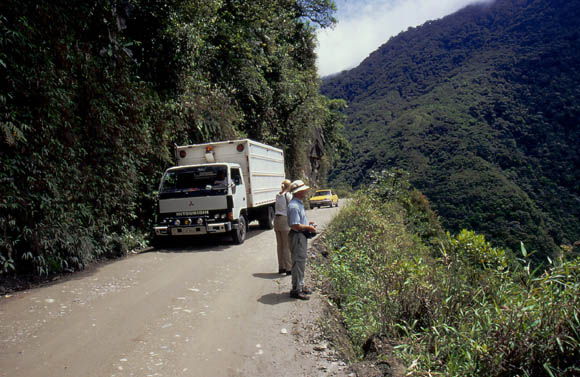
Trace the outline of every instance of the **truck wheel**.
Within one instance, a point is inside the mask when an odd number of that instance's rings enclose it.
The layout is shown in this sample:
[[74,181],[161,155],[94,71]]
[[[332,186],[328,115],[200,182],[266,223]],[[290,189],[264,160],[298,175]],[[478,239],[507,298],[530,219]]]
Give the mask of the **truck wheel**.
[[151,240],[150,246],[151,246],[157,249],[162,248],[165,240],[163,239],[159,236],[154,235]]
[[163,236],[157,235],[154,234],[151,239],[150,246],[156,249],[162,249],[167,247],[171,247],[174,241],[174,237],[170,236],[172,235],[167,235]]
[[238,228],[233,230],[232,231],[232,237],[234,244],[240,245],[241,243],[242,245],[245,240],[247,232],[247,223],[245,217],[241,214],[240,217],[238,221]]
[[262,217],[259,221],[260,227],[264,229],[273,229],[274,225],[274,221],[275,213],[273,206],[268,206],[265,211],[264,217]]

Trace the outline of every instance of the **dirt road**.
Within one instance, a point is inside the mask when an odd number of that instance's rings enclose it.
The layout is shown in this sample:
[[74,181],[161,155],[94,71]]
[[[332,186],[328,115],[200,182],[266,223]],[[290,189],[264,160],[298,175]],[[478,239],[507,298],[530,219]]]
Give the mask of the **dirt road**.
[[[87,377],[92,376],[314,376],[334,375],[340,371],[341,365],[318,355],[301,337],[316,320],[316,297],[309,302],[295,301],[288,297],[292,277],[277,275],[276,244],[274,232],[252,228],[245,243],[236,247],[228,239],[214,240],[198,245],[146,252],[104,265],[49,286],[0,297],[0,376],[12,377],[61,376]],[[338,208],[307,211],[308,217],[323,229]]]

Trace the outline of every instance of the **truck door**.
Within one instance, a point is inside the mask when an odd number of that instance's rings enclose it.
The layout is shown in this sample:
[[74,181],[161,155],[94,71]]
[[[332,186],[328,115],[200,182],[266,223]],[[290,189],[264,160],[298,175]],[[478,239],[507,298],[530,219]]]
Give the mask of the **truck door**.
[[245,209],[247,206],[246,194],[246,190],[240,168],[232,167],[231,170],[231,178],[234,185],[232,188],[232,194],[233,198],[234,210],[233,208],[235,219],[239,218],[239,214],[241,209]]

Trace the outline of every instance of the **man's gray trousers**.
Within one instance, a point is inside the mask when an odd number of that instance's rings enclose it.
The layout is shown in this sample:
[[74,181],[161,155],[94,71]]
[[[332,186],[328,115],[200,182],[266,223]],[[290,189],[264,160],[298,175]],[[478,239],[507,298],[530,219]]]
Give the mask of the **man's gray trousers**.
[[289,242],[292,260],[292,290],[300,292],[304,286],[304,278],[307,255],[307,238],[302,232],[289,231]]

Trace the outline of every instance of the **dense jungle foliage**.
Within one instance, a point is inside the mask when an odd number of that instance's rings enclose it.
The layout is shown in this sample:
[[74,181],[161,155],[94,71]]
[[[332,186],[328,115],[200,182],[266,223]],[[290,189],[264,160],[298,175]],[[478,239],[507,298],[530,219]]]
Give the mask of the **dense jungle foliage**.
[[558,251],[560,244],[572,244],[580,239],[580,24],[580,0],[497,0],[470,6],[452,15],[408,30],[389,40],[356,68],[323,80],[322,93],[332,98],[342,98],[348,102],[346,131],[352,143],[353,154],[330,173],[334,185],[346,182],[356,187],[369,179],[369,171],[399,167],[411,172],[411,182],[428,197],[446,228],[455,231],[465,228],[479,231],[499,246],[519,250],[520,240],[536,252],[533,257],[541,263]]
[[0,3],[0,236],[0,274],[8,272],[44,274],[81,269],[100,256],[119,255],[143,242],[143,234],[150,229],[154,208],[153,192],[164,169],[172,164],[173,145],[248,137],[284,149],[289,177],[323,179],[339,145],[344,150],[345,139],[340,134],[343,100],[330,100],[320,95],[314,53],[316,28],[332,26],[335,7],[332,0],[180,0],[166,1],[144,0],[51,1],[9,0]]
[[455,236],[443,231],[426,198],[411,188],[405,175],[398,170],[373,175],[371,184],[365,185],[331,222],[325,240],[329,251],[327,258],[318,259],[315,265],[324,278],[330,297],[338,308],[351,340],[362,356],[366,352],[379,354],[365,355],[365,362],[388,367],[402,363],[405,376],[532,376],[536,377],[579,376],[580,370],[580,257],[572,255],[570,248],[565,248],[560,257],[550,261],[543,271],[533,269],[530,256],[523,244],[516,254],[491,245],[484,236],[464,229]]

